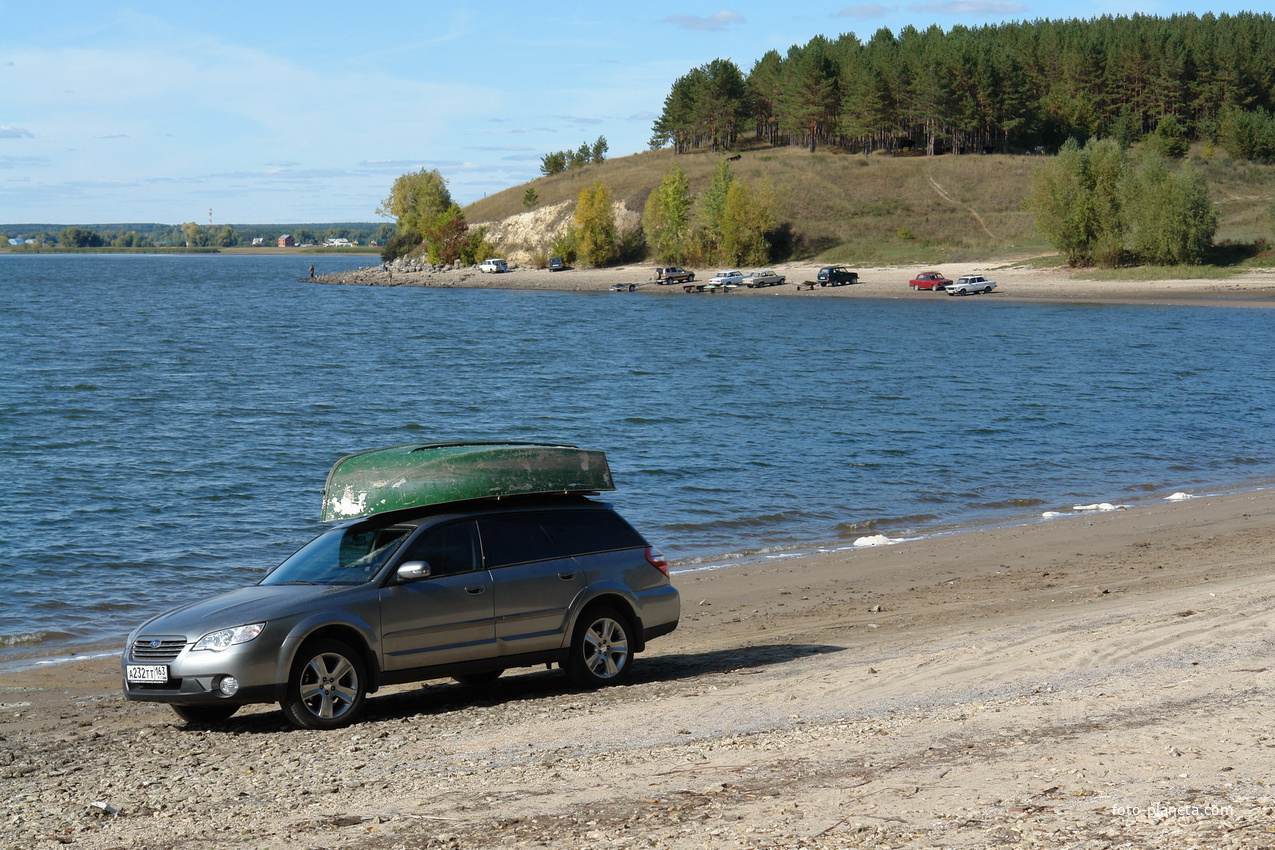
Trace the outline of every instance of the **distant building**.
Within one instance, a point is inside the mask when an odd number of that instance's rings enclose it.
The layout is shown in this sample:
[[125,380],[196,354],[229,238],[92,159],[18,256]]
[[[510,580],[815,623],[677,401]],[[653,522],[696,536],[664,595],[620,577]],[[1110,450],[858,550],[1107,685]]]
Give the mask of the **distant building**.
[[295,241],[292,235],[285,235],[278,238],[278,247],[285,248],[295,247],[296,245]]
[[263,246],[265,242],[265,237],[254,237],[251,244],[254,246]]

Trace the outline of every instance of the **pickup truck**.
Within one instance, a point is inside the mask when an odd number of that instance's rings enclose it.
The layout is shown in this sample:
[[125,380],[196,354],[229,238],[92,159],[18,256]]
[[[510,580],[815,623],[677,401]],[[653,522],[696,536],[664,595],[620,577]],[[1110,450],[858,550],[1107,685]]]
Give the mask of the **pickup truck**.
[[816,280],[819,286],[838,286],[858,283],[858,273],[847,269],[843,266],[822,267],[818,273]]
[[749,288],[755,288],[779,285],[785,283],[785,277],[770,270],[763,271],[755,271],[743,278],[743,284]]
[[503,273],[508,272],[507,260],[495,258],[489,258],[479,265],[479,271],[483,273]]
[[972,294],[989,293],[996,287],[996,283],[979,274],[962,276],[954,283],[944,287],[949,296],[963,296]]

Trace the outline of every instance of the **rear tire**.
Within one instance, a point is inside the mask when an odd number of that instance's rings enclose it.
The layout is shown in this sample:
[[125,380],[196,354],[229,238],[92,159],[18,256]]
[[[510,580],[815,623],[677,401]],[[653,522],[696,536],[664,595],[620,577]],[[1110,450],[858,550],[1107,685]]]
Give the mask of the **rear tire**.
[[290,722],[299,727],[313,729],[331,729],[343,727],[353,722],[362,710],[365,702],[367,677],[362,657],[340,641],[322,640],[305,645],[294,661],[285,697],[279,704]]
[[170,704],[171,709],[185,722],[203,724],[219,723],[228,719],[236,713],[240,705],[192,705]]
[[578,622],[572,637],[566,669],[571,681],[578,686],[592,688],[620,683],[628,677],[632,664],[631,638],[632,628],[627,617],[611,607],[598,607],[587,610]]

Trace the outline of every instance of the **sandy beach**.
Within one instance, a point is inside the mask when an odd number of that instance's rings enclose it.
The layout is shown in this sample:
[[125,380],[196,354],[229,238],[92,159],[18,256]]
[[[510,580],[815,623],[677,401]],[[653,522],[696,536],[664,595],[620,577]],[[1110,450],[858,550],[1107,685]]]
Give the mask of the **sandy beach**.
[[381,691],[354,727],[329,733],[292,731],[274,706],[249,707],[219,729],[184,728],[166,707],[123,701],[116,659],[101,657],[0,676],[0,777],[4,777],[0,847],[299,848],[653,847],[657,848],[1034,847],[1046,848],[1271,847],[1275,842],[1273,670],[1275,491],[1264,490],[1069,516],[1028,524],[677,575],[685,606],[681,627],[638,658],[633,684],[592,692],[572,691],[557,670],[511,673],[484,690],[442,681]]
[[[726,293],[688,293],[694,297],[733,297],[948,298],[945,293],[912,290],[907,282],[918,273],[936,268],[953,280],[964,274],[982,273],[997,283],[996,291],[983,297],[997,300],[1167,304],[1266,307],[1275,306],[1275,269],[1250,270],[1224,279],[1194,280],[1101,281],[1089,279],[1084,271],[1061,268],[1036,268],[1014,262],[993,262],[985,264],[959,263],[918,266],[866,267],[848,266],[860,274],[860,284],[799,290],[798,284],[815,279],[820,265],[807,263],[787,263],[770,267],[786,279],[783,285],[753,289],[741,287]],[[600,269],[571,269],[555,273],[545,269],[517,268],[506,274],[483,274],[474,269],[423,271],[386,270],[374,265],[360,271],[317,276],[320,282],[359,285],[385,285],[537,290],[608,291],[614,286],[634,286],[633,295],[654,293],[684,295],[681,284],[659,285],[653,264]],[[713,269],[695,269],[697,281],[704,281],[716,273]]]

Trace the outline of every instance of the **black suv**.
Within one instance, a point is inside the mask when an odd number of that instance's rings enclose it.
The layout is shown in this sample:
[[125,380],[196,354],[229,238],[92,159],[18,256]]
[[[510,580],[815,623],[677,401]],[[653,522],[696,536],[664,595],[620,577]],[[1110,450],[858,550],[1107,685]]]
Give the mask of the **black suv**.
[[847,269],[843,266],[822,267],[817,276],[817,281],[820,286],[838,286],[858,283],[858,273]]

